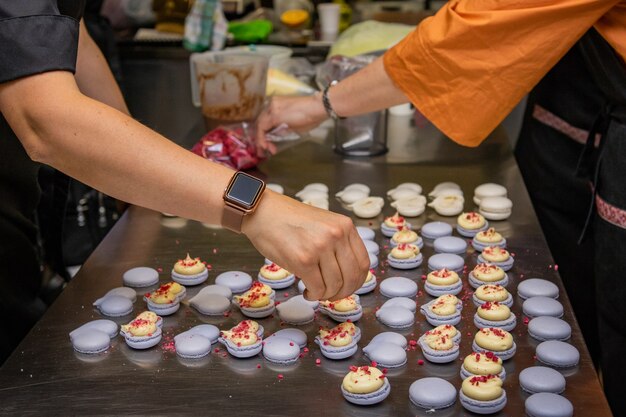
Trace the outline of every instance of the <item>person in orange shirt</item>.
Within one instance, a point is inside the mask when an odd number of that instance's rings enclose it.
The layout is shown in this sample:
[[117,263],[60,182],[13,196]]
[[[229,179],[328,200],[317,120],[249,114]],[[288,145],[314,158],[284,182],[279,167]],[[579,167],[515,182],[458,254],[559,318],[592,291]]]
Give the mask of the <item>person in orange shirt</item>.
[[626,400],[622,394],[621,383],[626,377],[626,357],[623,352],[626,341],[626,287],[621,280],[626,274],[626,104],[626,0],[555,0],[551,1],[483,0],[451,0],[434,16],[425,20],[407,37],[368,67],[314,96],[302,98],[275,98],[258,120],[257,140],[261,152],[275,152],[274,146],[265,139],[265,132],[283,123],[296,130],[310,129],[329,117],[346,117],[376,111],[409,101],[447,136],[464,146],[478,146],[524,96],[532,90],[523,128],[516,149],[516,156],[538,216],[591,352],[602,368],[605,390],[615,415],[626,415]]

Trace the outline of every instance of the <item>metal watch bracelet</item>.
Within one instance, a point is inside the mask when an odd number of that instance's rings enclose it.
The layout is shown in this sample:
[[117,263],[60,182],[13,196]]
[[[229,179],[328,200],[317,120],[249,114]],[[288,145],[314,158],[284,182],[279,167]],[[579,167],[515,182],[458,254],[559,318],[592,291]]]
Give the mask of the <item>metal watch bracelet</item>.
[[346,118],[338,115],[334,110],[330,102],[328,95],[329,89],[334,85],[338,84],[338,80],[333,80],[323,91],[322,96],[322,100],[324,108],[328,115],[334,120],[342,120]]

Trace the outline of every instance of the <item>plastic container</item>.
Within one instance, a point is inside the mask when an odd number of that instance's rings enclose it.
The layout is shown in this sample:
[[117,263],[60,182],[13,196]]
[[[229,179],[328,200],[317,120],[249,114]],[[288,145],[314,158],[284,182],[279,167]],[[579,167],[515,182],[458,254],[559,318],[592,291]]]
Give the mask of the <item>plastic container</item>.
[[228,124],[255,120],[262,109],[265,95],[269,58],[259,54],[224,52],[207,52],[199,54],[191,54],[190,59],[192,98],[193,104],[197,107],[201,107],[207,129],[210,130],[222,124]]

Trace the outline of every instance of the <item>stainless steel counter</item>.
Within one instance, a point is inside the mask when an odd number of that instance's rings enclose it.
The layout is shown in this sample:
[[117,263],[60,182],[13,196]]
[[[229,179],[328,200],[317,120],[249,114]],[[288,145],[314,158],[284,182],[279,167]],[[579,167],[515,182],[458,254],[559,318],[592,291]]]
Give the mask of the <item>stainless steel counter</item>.
[[[302,328],[309,336],[309,351],[293,366],[275,366],[259,356],[242,361],[225,355],[223,349],[201,360],[181,360],[172,349],[174,335],[200,323],[211,323],[225,330],[244,318],[238,311],[227,317],[209,318],[186,306],[164,321],[164,340],[156,347],[146,351],[131,350],[119,336],[106,353],[91,356],[74,353],[67,333],[85,322],[102,317],[90,304],[110,289],[122,285],[122,272],[137,266],[162,267],[161,282],[167,282],[172,264],[188,252],[212,265],[209,283],[221,272],[238,268],[255,276],[264,259],[245,238],[189,221],[165,219],[158,213],[136,207],[129,210],[42,319],[0,370],[0,412],[9,415],[75,415],[85,414],[306,416],[331,415],[364,416],[432,415],[410,404],[407,391],[414,380],[428,376],[441,376],[460,388],[460,360],[446,365],[418,364],[422,351],[408,351],[408,365],[388,373],[392,394],[380,405],[359,408],[344,401],[339,388],[349,365],[368,363],[360,352],[348,360],[334,361],[323,358],[313,340],[319,325],[333,325],[324,315]],[[352,181],[370,184],[373,195],[381,195],[401,181],[420,182],[427,193],[438,181],[458,181],[466,195],[466,210],[472,209],[473,187],[488,180],[506,185],[515,204],[511,219],[493,224],[507,239],[516,261],[509,287],[515,297],[514,313],[518,316],[518,327],[513,331],[518,353],[505,364],[508,404],[501,416],[522,416],[525,397],[518,385],[519,371],[536,363],[533,355],[537,342],[529,337],[521,313],[521,301],[514,293],[522,278],[540,277],[556,282],[562,290],[560,300],[565,306],[565,319],[574,327],[571,341],[581,352],[581,365],[566,371],[567,388],[564,394],[574,404],[577,416],[611,416],[583,341],[502,129],[477,149],[462,148],[440,138],[433,126],[412,127],[409,118],[391,120],[390,153],[383,157],[361,160],[342,159],[327,146],[310,140],[288,148],[259,168],[259,174],[284,186],[290,196],[310,181],[329,184],[331,195]],[[374,318],[374,309],[386,300],[377,291],[362,297],[365,315],[358,323],[363,332],[361,348],[378,332],[389,330]],[[471,321],[475,310],[470,300],[463,309],[461,358],[471,352],[471,341],[477,330]],[[377,277],[404,276],[414,279],[422,291],[424,267],[408,272],[385,267],[378,268]],[[414,340],[430,327],[418,313],[415,326],[401,333]],[[440,218],[431,209],[411,223],[418,227],[430,220],[442,220],[454,224],[455,218]],[[458,403],[433,415],[440,416],[470,415]],[[268,335],[282,327],[277,317],[260,320]],[[139,296],[132,316],[114,320],[121,325],[146,308]],[[372,220],[355,220],[356,224],[378,229],[382,216]],[[295,286],[277,293],[280,300],[298,293]],[[476,254],[470,248],[465,258],[470,269],[476,264]],[[416,300],[419,306],[432,298],[421,291]],[[348,214],[334,199],[330,199],[333,210]],[[377,241],[384,246],[387,240],[377,231]],[[433,253],[432,247],[424,246],[425,259]],[[392,208],[386,205],[384,215],[392,214]],[[200,288],[188,288],[190,297]],[[198,139],[192,131],[188,141]],[[321,365],[314,364],[321,357]]]

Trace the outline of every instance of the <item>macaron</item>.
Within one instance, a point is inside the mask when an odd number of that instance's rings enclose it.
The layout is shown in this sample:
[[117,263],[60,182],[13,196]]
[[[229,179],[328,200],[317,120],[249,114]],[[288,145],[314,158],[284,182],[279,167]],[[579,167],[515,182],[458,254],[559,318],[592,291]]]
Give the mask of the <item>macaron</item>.
[[488,197],[481,200],[479,207],[479,213],[487,219],[496,221],[500,220],[504,220],[511,216],[513,204],[511,200],[505,197]]
[[258,280],[263,283],[274,289],[283,289],[292,285],[295,281],[295,275],[272,262],[271,264],[262,266],[258,274]]
[[418,284],[409,278],[401,277],[390,277],[381,281],[379,288],[382,295],[389,298],[398,297],[407,297],[411,298],[416,296],[418,291]]
[[474,376],[466,378],[463,382],[459,394],[459,398],[462,406],[469,411],[479,414],[492,414],[501,411],[506,406],[507,402],[506,392],[502,387],[502,381],[499,377],[492,375],[485,375],[481,376]]
[[539,344],[536,349],[536,356],[539,361],[549,366],[556,368],[564,368],[576,366],[578,363],[580,358],[580,354],[576,347],[565,342],[553,340],[546,341]]
[[471,286],[476,289],[483,285],[498,286],[505,287],[509,284],[509,280],[508,276],[500,266],[493,264],[481,262],[475,266],[473,270],[468,275],[468,281]]
[[498,184],[492,183],[485,183],[478,186],[474,189],[474,195],[473,200],[476,205],[480,205],[483,198],[496,197],[507,197],[507,189],[503,186]]
[[111,342],[111,338],[107,332],[94,328],[85,328],[81,330],[77,329],[69,335],[74,351],[85,354],[97,354],[106,351],[110,346]]
[[117,337],[118,331],[118,325],[114,322],[110,320],[104,319],[98,319],[86,323],[77,328],[69,333],[70,339],[72,340],[80,333],[87,330],[94,330],[102,332],[106,334],[111,338]]
[[423,225],[420,232],[423,238],[434,239],[446,236],[452,236],[453,228],[449,224],[444,222],[437,221],[435,222],[430,222]]
[[464,260],[461,256],[453,254],[442,253],[431,256],[428,260],[428,269],[431,271],[446,269],[454,271],[458,273],[462,272],[465,264]]
[[363,240],[363,243],[368,253],[374,255],[374,256],[378,256],[380,252],[380,246],[375,242],[371,240]]
[[276,307],[280,320],[286,323],[294,325],[302,325],[307,324],[313,321],[315,313],[314,309],[307,301],[302,298],[295,298],[295,297],[281,303]]
[[238,358],[248,358],[259,354],[263,348],[262,340],[255,332],[250,329],[238,329],[236,327],[228,331],[222,331],[218,340],[221,343],[225,346],[229,354]]
[[358,200],[347,207],[351,209],[355,216],[365,219],[370,219],[376,217],[381,213],[385,203],[384,199],[380,197],[373,196],[369,196]]
[[563,341],[568,340],[571,336],[571,326],[565,321],[559,318],[547,316],[533,318],[528,324],[528,334],[533,338],[540,341],[555,340]]
[[445,336],[453,341],[454,343],[459,344],[462,338],[461,334],[454,325],[445,324],[437,326],[432,329],[425,332],[423,336]]
[[382,324],[395,329],[402,329],[410,327],[415,323],[415,313],[412,311],[402,306],[389,306],[391,307],[382,308],[375,312],[376,317]]
[[120,329],[120,333],[125,339],[128,346],[135,349],[148,349],[158,344],[162,338],[162,332],[161,327],[157,325],[159,317],[154,314],[144,314],[139,316],[126,325],[122,325]]
[[428,274],[424,286],[426,292],[435,297],[447,294],[458,295],[462,290],[463,284],[458,274],[455,271],[444,269],[433,271]]
[[449,382],[441,378],[433,377],[428,377],[414,381],[409,388],[409,399],[415,406],[429,410],[437,410],[450,407],[455,404],[457,393],[456,388]]
[[463,239],[458,237],[450,236],[436,238],[433,243],[435,252],[440,253],[448,253],[460,255],[465,255],[467,248],[467,242]]
[[438,184],[429,192],[428,196],[433,198],[438,196],[445,192],[450,192],[450,190],[455,190],[462,194],[461,188],[457,183],[451,182],[442,182]]
[[455,295],[447,294],[449,295],[444,295],[421,306],[420,311],[429,323],[434,326],[445,325],[457,325],[461,320],[461,315],[462,303]]
[[137,295],[135,290],[131,288],[125,287],[118,287],[110,290],[102,297],[93,303],[94,306],[98,306],[106,297],[115,296],[121,296],[129,299],[133,303],[136,301]]
[[233,294],[239,294],[249,290],[252,285],[253,280],[251,276],[245,272],[239,271],[228,271],[222,273],[217,276],[215,280],[215,284],[222,285],[227,287],[231,290]]
[[517,286],[517,295],[524,300],[534,297],[547,297],[555,299],[559,298],[559,289],[557,285],[544,279],[536,278],[530,278],[523,281]]
[[355,294],[360,295],[366,294],[372,292],[376,287],[377,283],[377,279],[376,277],[371,270],[368,273],[367,277],[363,284],[360,288],[355,291]]
[[433,208],[440,216],[456,216],[460,214],[463,210],[464,204],[464,197],[456,192],[452,192],[444,191],[434,199],[428,206]]
[[495,302],[486,302],[477,308],[477,311],[474,316],[474,325],[480,329],[485,328],[498,328],[511,332],[516,326],[517,322],[516,317],[506,305]]
[[138,267],[127,270],[123,275],[123,279],[124,285],[131,287],[147,287],[152,286],[158,284],[159,280],[159,273],[155,269],[147,267]]
[[566,381],[563,375],[554,369],[542,366],[533,366],[520,371],[519,378],[520,387],[526,392],[532,394],[544,392],[559,394],[565,390],[566,385]]
[[357,342],[351,334],[340,326],[337,326],[331,329],[323,328],[319,329],[319,334],[315,337],[315,342],[320,348],[322,355],[330,359],[336,360],[345,359],[353,355],[357,352],[358,348]]
[[396,231],[392,236],[390,240],[391,246],[397,246],[401,244],[411,244],[416,246],[421,249],[423,246],[423,239],[414,231],[408,228],[403,228]]
[[472,346],[474,352],[488,351],[491,352],[503,360],[507,360],[513,357],[516,352],[516,345],[510,332],[496,328],[482,328],[476,334]]
[[533,297],[525,300],[522,306],[523,314],[530,318],[533,318],[543,316],[547,316],[561,318],[564,313],[564,307],[560,302],[552,298],[546,297]]
[[486,302],[498,302],[507,306],[510,308],[513,306],[513,296],[507,291],[505,287],[501,285],[484,284],[477,287],[473,294],[472,299],[475,306],[478,307]]
[[434,332],[430,331],[427,332],[419,338],[418,342],[426,359],[431,362],[440,364],[445,363],[449,363],[457,359],[459,355],[459,344],[454,342],[452,338],[442,332]]
[[421,195],[422,191],[422,187],[416,183],[402,183],[396,187],[387,191],[387,197],[393,201],[414,198]]
[[410,197],[393,201],[390,205],[395,208],[400,215],[407,217],[415,217],[419,216],[425,212],[426,206],[427,201],[425,197],[421,195]]
[[417,308],[416,303],[413,299],[406,297],[395,297],[386,301],[380,308],[381,309],[392,307],[401,307],[410,310],[411,312],[415,312]]
[[262,352],[264,358],[270,362],[282,365],[289,365],[294,363],[298,360],[300,353],[300,347],[293,341],[287,338],[281,337],[272,337],[264,340]]
[[363,352],[368,359],[376,363],[383,368],[395,368],[403,366],[407,363],[407,353],[405,349],[394,343],[386,342],[379,342],[373,343],[371,342],[363,348]]
[[216,294],[221,295],[231,300],[233,296],[232,291],[228,287],[221,285],[209,285],[202,288],[195,296],[206,294]]
[[423,260],[423,256],[417,246],[412,244],[402,243],[392,249],[387,258],[389,265],[394,268],[406,270],[407,269],[414,269],[420,266]]
[[574,408],[571,402],[561,395],[550,393],[538,393],[530,396],[525,402],[525,410],[528,417],[572,417],[574,414]]
[[359,302],[359,297],[354,295],[343,299],[332,302],[328,301],[320,301],[320,311],[339,323],[349,321],[354,322],[359,320],[363,314],[363,310]]
[[371,229],[366,227],[361,226],[357,226],[356,229],[358,234],[361,238],[363,240],[369,240],[373,241],[375,238],[375,234],[374,230]]
[[477,258],[479,263],[490,263],[496,265],[500,267],[505,271],[509,271],[513,267],[514,263],[514,259],[507,250],[499,246],[489,246],[484,248],[481,254]]
[[175,264],[171,272],[172,279],[180,284],[189,286],[198,285],[206,281],[208,277],[208,271],[205,265],[199,257],[191,258],[188,253],[185,259],[179,259]]
[[185,297],[186,291],[185,287],[175,282],[170,282],[160,286],[158,289],[150,293],[144,295],[144,300],[146,301],[148,309],[161,316],[167,316],[175,313],[179,309],[181,300]]
[[465,379],[472,376],[491,375],[496,375],[504,381],[506,376],[506,371],[503,365],[503,360],[488,350],[485,352],[473,352],[466,356],[461,367],[460,374],[461,378]]
[[174,339],[176,354],[182,358],[187,359],[196,359],[204,357],[210,353],[212,344],[211,340],[198,333],[188,332],[184,332],[174,337]]
[[220,333],[219,329],[216,326],[208,324],[200,324],[202,325],[197,325],[193,327],[188,330],[177,335],[177,336],[194,335],[198,335],[203,337],[209,340],[213,344],[217,343]]
[[275,304],[274,300],[271,296],[271,288],[268,286],[260,282],[255,282],[250,289],[240,296],[235,296],[233,302],[241,311],[246,316],[252,318],[262,318],[267,317],[274,313],[275,309]]
[[405,336],[395,332],[381,332],[375,336],[371,339],[370,344],[372,344],[384,342],[394,344],[399,346],[404,349],[408,346],[408,342]]
[[381,233],[385,236],[390,238],[399,230],[403,228],[411,229],[411,225],[407,222],[405,218],[401,216],[396,212],[393,216],[387,217],[384,220],[381,224]]
[[482,252],[486,247],[494,246],[498,246],[504,248],[506,247],[506,239],[498,232],[492,226],[486,230],[479,232],[473,237],[472,241],[472,245],[476,251]]
[[448,223],[442,222],[430,222],[423,225],[420,233],[423,238],[433,240],[439,238],[439,237],[450,236],[452,235],[452,227]]
[[230,310],[231,306],[231,300],[223,295],[211,293],[200,293],[190,299],[189,300],[189,304],[203,315],[214,316],[222,315]]
[[370,269],[374,269],[378,267],[379,263],[379,260],[377,256],[371,253],[368,253],[370,264]]
[[359,405],[371,405],[379,403],[389,396],[391,388],[388,380],[382,372],[375,367],[365,366],[357,367],[351,365],[350,371],[344,378],[341,386],[341,390],[344,397],[348,402]]
[[269,336],[268,339],[272,337],[281,337],[286,338],[292,341],[297,344],[301,348],[306,347],[308,341],[306,333],[299,329],[291,328],[282,329]]
[[111,317],[120,317],[128,315],[132,313],[133,309],[133,302],[125,296],[115,295],[111,295],[113,296],[108,296],[101,299],[97,300],[96,305],[94,302],[95,307],[99,310],[101,314]]
[[306,300],[302,294],[298,294],[288,299],[288,301],[293,302],[305,303],[315,310],[317,310],[319,307],[320,302],[317,300]]
[[473,238],[477,233],[485,230],[489,227],[489,223],[481,214],[474,212],[468,212],[462,213],[457,217],[457,224],[456,228],[459,234],[465,237]]

